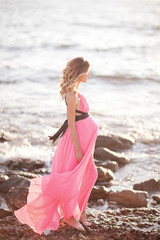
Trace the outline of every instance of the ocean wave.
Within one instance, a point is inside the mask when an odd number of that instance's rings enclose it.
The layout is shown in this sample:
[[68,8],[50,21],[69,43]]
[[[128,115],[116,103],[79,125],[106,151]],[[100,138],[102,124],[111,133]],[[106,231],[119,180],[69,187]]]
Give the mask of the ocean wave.
[[111,80],[121,81],[122,84],[122,81],[126,81],[124,82],[128,81],[130,82],[135,81],[133,82],[138,81],[145,81],[143,80],[151,81],[160,82],[160,79],[153,78],[147,77],[146,78],[142,77],[133,76],[127,75],[97,75],[92,73],[92,77],[105,80],[109,80],[113,81]]
[[69,44],[61,44],[54,47],[60,49],[65,49],[73,47],[77,47],[79,45],[77,44],[71,44],[67,43]]
[[108,24],[104,23],[103,25],[103,22],[98,23],[96,22],[91,22],[85,21],[87,22],[73,22],[72,24],[77,26],[90,27],[95,28],[93,29],[98,28],[98,29],[101,28],[106,28],[104,29],[109,28],[123,28],[123,27],[120,23],[118,26],[117,22],[115,26],[115,24]]
[[35,45],[34,44],[29,46],[25,45],[17,45],[19,46],[13,45],[8,45],[10,46],[3,44],[5,45],[0,45],[0,48],[5,51],[8,52],[8,51],[10,52],[29,51],[33,50],[34,51],[36,49],[62,49],[62,50],[64,49],[73,48],[78,46],[78,44],[70,43],[55,44],[53,43],[43,42],[43,43]]
[[159,145],[160,143],[160,136],[159,138],[147,139],[141,139],[140,142],[146,145]]
[[0,45],[0,47],[2,50],[9,51],[14,51],[12,52],[17,51],[31,50],[36,48],[34,45],[30,46],[21,45],[15,46],[17,45]]
[[15,80],[0,80],[0,84],[13,84],[18,82]]

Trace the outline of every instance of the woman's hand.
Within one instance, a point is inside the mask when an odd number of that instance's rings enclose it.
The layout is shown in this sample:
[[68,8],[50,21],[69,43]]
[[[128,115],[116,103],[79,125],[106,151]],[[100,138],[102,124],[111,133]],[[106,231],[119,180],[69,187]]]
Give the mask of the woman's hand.
[[83,154],[81,150],[77,150],[79,151],[76,151],[76,159],[79,163],[82,159],[83,157]]

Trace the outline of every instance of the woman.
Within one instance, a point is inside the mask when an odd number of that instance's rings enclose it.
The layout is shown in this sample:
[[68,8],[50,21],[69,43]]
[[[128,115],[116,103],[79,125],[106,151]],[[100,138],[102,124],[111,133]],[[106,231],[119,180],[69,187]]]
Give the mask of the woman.
[[37,178],[31,179],[27,200],[27,204],[18,210],[14,212],[21,223],[27,224],[37,233],[42,234],[45,229],[53,230],[57,230],[61,219],[78,230],[84,230],[83,225],[86,226],[92,225],[87,221],[86,214],[87,203],[92,189],[96,181],[98,174],[93,159],[94,148],[98,130],[96,123],[88,116],[89,106],[84,96],[78,92],[78,87],[80,82],[86,82],[89,75],[89,63],[80,56],[69,61],[66,66],[61,77],[60,86],[60,93],[63,99],[65,98],[67,109],[67,119],[57,133],[49,139],[54,141],[60,136],[62,136],[58,144],[52,161],[51,174]]

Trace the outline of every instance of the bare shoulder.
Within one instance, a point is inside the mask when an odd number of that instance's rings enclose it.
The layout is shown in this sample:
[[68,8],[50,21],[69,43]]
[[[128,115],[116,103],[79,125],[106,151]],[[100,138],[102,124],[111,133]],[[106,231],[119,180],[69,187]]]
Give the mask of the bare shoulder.
[[66,96],[67,103],[74,102],[76,101],[76,94],[73,92],[68,92],[67,91]]

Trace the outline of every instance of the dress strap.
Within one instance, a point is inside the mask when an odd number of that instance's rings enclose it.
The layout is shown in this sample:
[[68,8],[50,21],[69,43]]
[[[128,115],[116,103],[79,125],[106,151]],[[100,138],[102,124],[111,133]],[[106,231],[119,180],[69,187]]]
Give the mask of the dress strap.
[[[85,113],[81,111],[76,109],[75,112],[83,114]],[[67,106],[66,98],[66,94],[65,96],[65,102]]]

